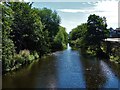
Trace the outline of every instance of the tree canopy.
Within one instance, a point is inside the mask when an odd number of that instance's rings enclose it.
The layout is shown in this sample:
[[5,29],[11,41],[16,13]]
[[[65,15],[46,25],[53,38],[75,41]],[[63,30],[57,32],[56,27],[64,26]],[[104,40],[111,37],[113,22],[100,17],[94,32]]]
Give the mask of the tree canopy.
[[3,29],[2,33],[3,39],[2,46],[3,54],[2,52],[4,70],[3,71],[14,68],[15,66],[15,64],[20,66],[22,64],[29,62],[39,56],[40,57],[44,55],[53,51],[65,49],[67,45],[68,34],[66,32],[65,28],[61,26],[60,25],[60,18],[56,11],[52,11],[51,9],[44,8],[42,9],[32,8],[32,3],[18,2],[6,2],[1,4],[0,5],[0,6],[2,9],[3,14],[2,19],[2,25]]
[[69,42],[71,46],[80,47],[84,46],[83,43],[84,45],[83,40],[87,31],[87,23],[83,23],[83,24],[77,26],[76,28],[72,29],[72,30],[69,35]]
[[85,48],[87,50],[91,50],[95,52],[93,53],[97,53],[96,54],[100,52],[102,52],[101,47],[101,43],[103,40],[104,39],[108,37],[109,35],[109,30],[107,28],[106,18],[105,17],[101,17],[94,14],[92,16],[91,14],[88,18],[87,23],[83,24],[80,25],[75,28],[70,32],[69,37],[69,41],[71,46],[74,47],[81,48]]
[[60,25],[59,30],[57,34],[54,39],[54,41],[56,49],[61,49],[62,50],[66,48],[67,48],[68,36],[68,35],[65,30],[67,30],[63,27],[61,26]]
[[107,27],[106,18],[105,17],[101,17],[94,14],[92,16],[91,14],[88,18],[87,22],[88,30],[86,36],[86,38],[87,44],[92,45],[94,45],[98,47],[99,49],[102,40],[106,38],[106,37],[110,35],[108,35],[109,33],[108,29],[107,31]]

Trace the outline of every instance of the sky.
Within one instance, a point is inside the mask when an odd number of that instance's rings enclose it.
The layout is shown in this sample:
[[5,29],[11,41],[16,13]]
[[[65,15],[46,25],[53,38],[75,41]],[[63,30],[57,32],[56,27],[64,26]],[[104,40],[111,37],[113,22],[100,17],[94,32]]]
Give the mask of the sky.
[[83,23],[86,23],[89,15],[91,14],[95,14],[101,16],[101,17],[105,16],[107,20],[108,28],[113,27],[114,29],[118,27],[118,0],[96,0],[92,1],[84,0],[79,0],[81,1],[76,0],[76,2],[73,2],[73,0],[69,0],[69,2],[65,2],[58,0],[56,0],[56,2],[44,2],[40,1],[42,2],[37,2],[37,1],[33,3],[33,7],[40,8],[46,7],[53,10],[57,11],[58,15],[61,17],[61,21],[60,25],[66,28],[66,29],[68,33],[74,28]]

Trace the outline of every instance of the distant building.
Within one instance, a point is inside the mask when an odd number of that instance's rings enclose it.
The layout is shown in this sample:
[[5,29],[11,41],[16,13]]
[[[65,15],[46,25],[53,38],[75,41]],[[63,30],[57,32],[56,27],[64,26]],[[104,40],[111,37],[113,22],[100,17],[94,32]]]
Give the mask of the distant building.
[[114,37],[112,38],[116,37],[120,37],[120,28],[116,28],[115,30],[112,28],[110,28],[110,37]]
[[115,30],[118,37],[120,37],[120,28],[116,28]]

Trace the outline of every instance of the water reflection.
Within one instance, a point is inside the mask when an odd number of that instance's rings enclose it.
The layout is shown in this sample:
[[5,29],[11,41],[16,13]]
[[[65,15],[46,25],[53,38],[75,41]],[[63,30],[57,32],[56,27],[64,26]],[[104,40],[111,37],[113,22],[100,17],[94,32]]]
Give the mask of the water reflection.
[[55,80],[56,76],[56,66],[55,62],[56,64],[54,57],[50,56],[46,58],[41,60],[41,62],[34,62],[32,66],[32,64],[28,67],[24,67],[24,68],[16,72],[8,73],[8,74],[3,76],[3,88],[29,88],[27,87],[32,88],[42,88],[46,87],[47,89],[47,87],[51,88],[49,87],[54,88],[56,85],[55,86],[56,82]]
[[120,68],[118,64],[117,65],[107,61],[108,60],[98,60],[97,58],[93,57],[89,57],[84,55],[78,51],[74,50],[73,49],[72,51],[68,44],[68,46],[69,48],[66,50],[53,53],[53,55],[49,56],[46,58],[40,59],[40,61],[39,62],[35,62],[30,65],[23,68],[22,69],[15,72],[7,73],[7,74],[3,76],[3,88],[45,88],[118,88],[118,85],[120,81]]
[[59,60],[59,62],[57,66],[59,67],[57,67],[58,75],[58,87],[61,88],[77,88],[75,87],[80,88],[85,88],[85,82],[83,74],[83,71],[81,63],[79,56],[79,53],[77,51],[65,50],[67,51],[63,51],[65,52],[57,56],[57,60]]
[[81,56],[82,61],[81,59],[82,62],[83,68],[84,66],[84,74],[85,78],[84,76],[86,83],[86,87],[89,88],[99,88],[106,82],[106,78],[105,78],[104,74],[103,74],[101,69],[99,60],[96,59],[91,57],[87,58]]
[[[113,64],[111,63],[110,65],[110,61],[107,60],[103,61],[105,60],[100,60],[96,58],[92,57],[89,57],[85,55],[81,55],[80,57],[81,57],[82,64],[84,68],[84,74],[86,81],[86,87],[89,88],[119,88],[120,77],[116,76],[116,72],[118,75],[119,70],[115,68],[118,68]],[[116,69],[111,68],[113,67]]]
[[[109,68],[109,67],[104,61],[100,61],[101,69],[106,79],[106,83],[104,85],[105,88],[118,88],[118,81],[119,79],[114,75],[116,74],[112,72],[111,68]],[[113,82],[114,82],[114,83],[113,84]]]

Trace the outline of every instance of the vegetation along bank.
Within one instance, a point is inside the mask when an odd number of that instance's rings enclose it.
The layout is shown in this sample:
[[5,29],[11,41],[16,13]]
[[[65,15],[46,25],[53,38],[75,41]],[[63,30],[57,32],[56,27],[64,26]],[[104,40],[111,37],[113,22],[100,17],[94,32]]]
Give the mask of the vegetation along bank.
[[53,11],[50,9],[45,8],[41,9],[34,8],[32,7],[32,3],[14,2],[6,2],[8,3],[4,3],[0,4],[0,8],[2,8],[2,59],[3,73],[13,70],[22,66],[30,63],[45,55],[54,51],[61,50],[65,49],[67,47],[68,37],[68,33],[67,35],[66,30],[64,27],[60,26],[60,18],[56,11]]
[[88,17],[87,23],[83,23],[83,24],[77,26],[76,28],[72,29],[72,30],[69,35],[69,42],[72,48],[75,49],[79,49],[84,52],[86,52],[83,54],[86,54],[96,56],[100,58],[106,58],[112,60],[110,61],[114,61],[118,63],[120,62],[120,45],[119,41],[116,45],[116,43],[105,42],[105,39],[108,38],[109,38],[110,34],[110,29],[107,29],[106,17],[105,19],[105,17],[101,17],[94,14]]

